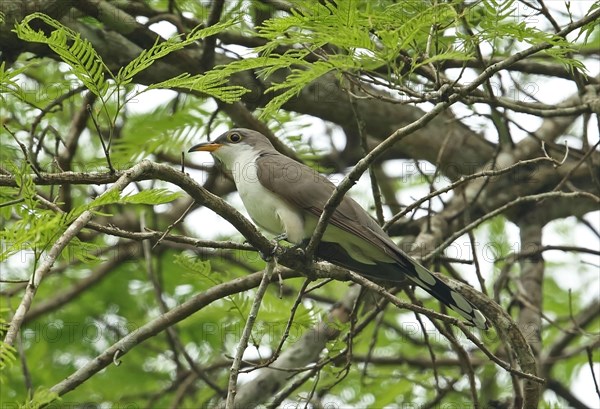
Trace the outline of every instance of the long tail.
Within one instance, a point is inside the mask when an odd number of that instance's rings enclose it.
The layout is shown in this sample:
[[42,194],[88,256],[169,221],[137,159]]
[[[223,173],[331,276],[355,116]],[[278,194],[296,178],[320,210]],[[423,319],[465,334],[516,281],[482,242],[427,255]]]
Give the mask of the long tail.
[[489,328],[488,322],[480,310],[476,307],[460,293],[450,287],[422,266],[412,260],[409,259],[411,268],[407,268],[402,264],[403,270],[409,279],[440,301],[459,314],[477,327],[485,330]]
[[394,258],[395,262],[375,262],[371,264],[362,263],[349,256],[347,252],[337,243],[327,242],[321,242],[317,251],[318,256],[334,264],[347,268],[372,279],[399,282],[407,278],[463,317],[473,325],[484,330],[489,328],[488,322],[482,313],[468,300],[461,294],[453,289],[411,258],[398,250]]

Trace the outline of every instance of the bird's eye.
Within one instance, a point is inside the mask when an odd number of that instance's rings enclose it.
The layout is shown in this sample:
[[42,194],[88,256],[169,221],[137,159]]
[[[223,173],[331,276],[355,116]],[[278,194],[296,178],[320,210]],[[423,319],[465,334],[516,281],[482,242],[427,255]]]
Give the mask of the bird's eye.
[[228,140],[233,143],[238,143],[242,138],[240,134],[238,133],[230,133],[232,134],[228,135]]

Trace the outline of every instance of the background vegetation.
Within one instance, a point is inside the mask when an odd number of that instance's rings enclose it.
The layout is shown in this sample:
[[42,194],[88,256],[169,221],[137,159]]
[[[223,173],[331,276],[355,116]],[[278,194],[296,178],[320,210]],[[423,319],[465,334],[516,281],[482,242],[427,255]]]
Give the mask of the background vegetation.
[[[0,386],[2,407],[53,405],[67,407],[163,408],[232,406],[241,407],[436,407],[589,407],[598,403],[600,324],[599,278],[600,128],[600,7],[594,2],[417,0],[261,1],[96,1],[1,1],[0,16],[0,143],[0,216],[2,220]],[[232,181],[205,156],[181,157],[190,146],[236,125],[261,130],[284,152],[328,174],[342,188],[361,201],[403,248],[448,278],[482,309],[494,326],[487,333],[468,328],[425,294],[408,287],[386,292],[375,284],[322,262],[306,265],[296,252],[279,250],[268,287],[261,255],[271,252],[274,246],[242,216]]]

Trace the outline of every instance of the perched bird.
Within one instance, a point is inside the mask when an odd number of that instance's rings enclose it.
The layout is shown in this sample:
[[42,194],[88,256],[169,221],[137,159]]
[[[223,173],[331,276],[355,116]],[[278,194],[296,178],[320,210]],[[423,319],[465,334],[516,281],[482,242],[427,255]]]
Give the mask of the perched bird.
[[[334,192],[335,186],[326,178],[311,168],[278,152],[263,134],[249,129],[237,128],[226,132],[213,141],[194,145],[188,152],[208,151],[230,171],[242,200],[250,216],[259,227],[273,234],[278,235],[297,245],[305,245],[310,240],[326,202]],[[452,289],[400,249],[365,210],[350,197],[345,196],[331,217],[316,252],[317,257],[346,268],[372,279],[399,282],[407,278],[458,313],[479,329],[487,329],[487,321],[480,311],[460,293]]]

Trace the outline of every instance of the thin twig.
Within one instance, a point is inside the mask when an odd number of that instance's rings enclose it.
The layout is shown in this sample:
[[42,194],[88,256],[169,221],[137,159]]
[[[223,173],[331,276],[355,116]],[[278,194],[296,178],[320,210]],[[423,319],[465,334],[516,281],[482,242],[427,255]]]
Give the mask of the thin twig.
[[539,248],[533,249],[528,249],[518,253],[513,253],[507,256],[503,257],[496,258],[495,262],[507,260],[513,262],[521,258],[529,257],[540,254],[547,251],[579,252],[589,254],[596,255],[600,256],[600,250],[592,249],[583,247],[575,246],[546,245]]
[[451,327],[446,323],[442,324],[436,321],[432,321],[433,324],[440,333],[447,339],[459,358],[458,361],[466,374],[469,382],[469,388],[471,395],[471,401],[475,409],[481,408],[478,398],[474,372],[469,355],[466,351],[460,344],[454,334]]
[[553,197],[563,197],[567,198],[576,197],[583,197],[588,198],[600,204],[600,198],[592,194],[585,192],[572,192],[552,191],[526,196],[519,197],[489,212],[483,216],[467,225],[453,234],[426,256],[422,260],[425,262],[436,256],[455,240],[459,237],[473,229],[485,221],[490,219],[512,207],[526,202],[537,201]]
[[26,199],[22,198],[18,198],[18,199],[11,200],[3,203],[0,203],[0,208],[8,206],[11,206],[22,202]]
[[[282,349],[285,342],[289,336],[290,329],[293,323],[294,317],[309,284],[312,280],[308,278],[304,280],[304,281],[299,291],[295,301],[291,309],[290,315],[287,322],[280,341],[277,347],[268,361],[256,367],[252,368],[252,370],[262,367],[267,366],[274,362],[278,357]],[[280,279],[281,281],[281,277],[279,274]]]
[[32,399],[34,394],[34,389],[30,371],[27,362],[26,351],[24,347],[21,333],[18,333],[17,338],[17,349],[21,365],[25,387],[29,399]]
[[190,393],[190,389],[194,386],[195,382],[197,379],[197,375],[192,372],[181,382],[178,382],[176,391],[170,405],[169,404],[169,409],[176,409],[184,407],[183,401],[187,394]]
[[[143,257],[145,262],[146,272],[149,281],[152,285],[154,292],[154,294],[159,310],[163,314],[169,310],[164,300],[163,291],[157,272],[155,271],[150,243],[147,239],[142,242]],[[178,353],[175,338],[177,337],[175,329],[175,325],[167,328],[165,332],[167,344],[171,350],[173,355],[172,359],[177,367],[177,371],[181,370],[181,364],[178,358]],[[143,230],[146,228],[146,216],[145,211],[142,211],[140,217],[140,229]]]
[[225,409],[234,409],[235,396],[237,392],[237,380],[239,373],[243,354],[246,348],[261,304],[275,267],[275,259],[268,261],[259,286],[257,289],[256,294],[239,342],[237,346],[234,358],[231,367]]
[[[34,136],[37,127],[45,115],[50,112],[56,106],[62,105],[64,101],[73,96],[86,90],[87,88],[83,85],[71,89],[65,93],[59,96],[53,100],[47,105],[41,109],[41,111],[35,118],[32,122],[30,129],[31,136]],[[42,142],[42,138],[40,138],[36,151],[39,152],[39,149]]]
[[22,151],[24,155],[24,158],[26,162],[29,166],[40,179],[43,179],[43,177],[39,170],[33,163],[30,158],[25,145],[19,141],[15,134],[4,124],[3,126],[10,135],[11,135]]
[[419,199],[399,213],[396,214],[382,226],[385,231],[394,223],[408,213],[417,208],[426,201],[436,196],[454,189],[462,184],[474,179],[485,177],[498,176],[509,172],[518,167],[525,166],[538,162],[553,161],[549,158],[545,157],[540,157],[532,159],[521,161],[504,168],[495,170],[485,170],[474,174],[463,176],[458,180],[445,187],[439,189]]
[[559,161],[551,157],[548,153],[545,147],[546,143],[543,139],[541,147],[543,152],[546,157],[550,159],[553,163],[554,168],[557,168],[563,165],[566,161],[568,157],[569,153],[569,146],[566,140],[565,143],[565,153],[562,160]]
[[[434,318],[458,326],[472,342],[486,354],[490,359],[509,372],[517,375],[523,378],[542,384],[544,383],[544,379],[532,374],[521,371],[514,368],[509,364],[494,355],[468,330],[468,325],[457,319],[441,313],[411,303],[403,302],[394,295],[382,287],[359,275],[349,270],[348,274],[353,281],[383,296],[394,305],[400,308],[403,308],[426,315],[430,319]],[[463,285],[460,291],[466,291],[468,287]],[[471,291],[475,291],[473,288]]]
[[[217,34],[204,38],[203,51],[202,57],[200,59],[200,66],[204,70],[210,70],[214,66],[215,44],[216,46]],[[212,26],[218,23],[224,8],[225,0],[213,0],[206,27]]]
[[593,355],[592,348],[588,346],[586,349],[588,360],[588,362],[592,376],[594,382],[596,394],[597,394],[600,399],[600,390],[599,386],[598,381],[595,374],[594,367]]
[[196,202],[192,200],[190,204],[182,214],[180,217],[167,227],[167,228],[152,247],[153,250],[168,234],[169,234],[172,229],[184,219],[196,203]]
[[472,231],[469,231],[468,234],[472,252],[473,262],[474,262],[476,275],[480,285],[481,292],[488,296],[488,293],[486,288],[485,281],[481,273],[480,265],[477,253],[476,243],[474,235]]
[[115,172],[114,166],[113,168],[110,157],[109,149],[106,144],[103,137],[102,132],[94,114],[91,105],[88,105],[86,109],[87,109],[98,133],[101,144],[107,161],[107,165],[111,173]]
[[[374,164],[369,167],[369,174],[372,193],[378,223],[381,225],[385,222],[384,218],[382,205],[381,194],[375,170]],[[361,146],[365,155],[368,154],[369,150],[365,128],[365,122],[361,119],[360,112],[356,105],[356,100],[353,96],[349,94],[350,103],[355,119],[360,141],[361,141]]]
[[[264,278],[264,273],[256,273],[234,279],[225,283],[216,285],[196,295],[176,307],[148,322],[131,332],[123,336],[119,340],[64,379],[52,387],[51,391],[61,396],[74,389],[103,369],[113,363],[113,356],[118,349],[123,356],[141,343],[180,321],[188,317],[195,312],[224,297],[257,287]],[[282,272],[285,278],[300,277],[300,273],[287,269]]]
[[[431,360],[433,373],[436,385],[436,389],[439,391],[440,390],[439,375],[437,366],[436,361],[436,356],[431,344],[428,333],[426,329],[420,314],[414,313],[415,317],[421,329],[423,337],[423,341],[427,347]],[[412,303],[418,302],[412,290],[408,291],[405,292],[411,299]]]
[[579,161],[575,164],[573,168],[571,168],[563,178],[557,185],[552,191],[556,191],[561,188],[563,184],[567,181],[576,169],[585,161],[587,157],[591,155],[600,144],[600,139],[595,145],[591,147]]
[[362,370],[361,375],[361,381],[363,384],[366,377],[370,361],[372,360],[374,351],[378,340],[379,330],[381,326],[384,321],[385,314],[378,310],[376,310],[376,315],[375,322],[373,330],[373,335],[369,343],[367,353]]
[[307,371],[301,376],[296,379],[287,386],[279,391],[271,402],[265,406],[265,409],[272,409],[279,408],[282,402],[295,390],[301,386],[305,383],[322,369],[318,366],[314,366],[311,370]]
[[481,341],[470,332],[466,325],[465,326],[462,322],[458,322],[457,325],[466,336],[472,342],[489,358],[498,365],[504,369],[512,374],[516,375],[520,377],[528,379],[540,384],[544,384],[546,379],[539,377],[532,374],[521,371],[514,368],[508,363],[494,355]]

